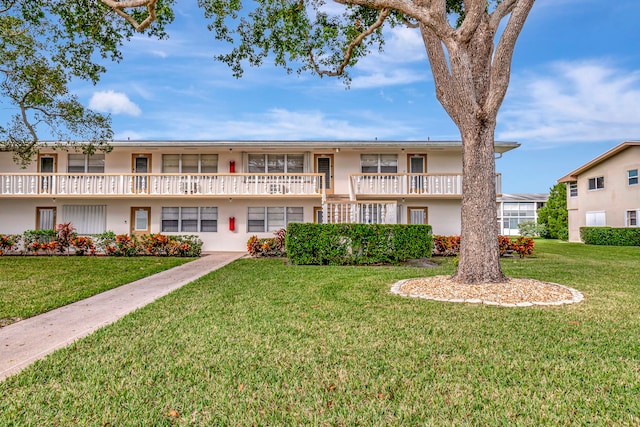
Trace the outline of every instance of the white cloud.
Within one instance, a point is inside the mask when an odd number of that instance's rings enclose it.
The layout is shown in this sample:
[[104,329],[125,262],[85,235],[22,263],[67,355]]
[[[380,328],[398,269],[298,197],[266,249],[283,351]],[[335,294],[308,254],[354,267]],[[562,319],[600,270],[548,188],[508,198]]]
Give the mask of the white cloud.
[[418,30],[405,27],[396,27],[385,32],[386,39],[383,53],[373,52],[361,60],[352,72],[352,81],[351,88],[356,89],[364,89],[387,86],[406,85],[431,79],[431,73],[429,67],[424,44]]
[[184,138],[197,140],[224,139],[236,140],[241,139],[269,140],[280,139],[286,140],[333,139],[393,139],[403,135],[413,135],[415,139],[420,137],[419,131],[403,122],[394,121],[377,114],[359,110],[356,117],[330,116],[320,111],[298,111],[276,108],[255,114],[248,114],[230,119],[220,117],[217,121],[211,117],[193,113],[176,116],[173,112],[164,122],[168,125],[164,128],[142,130],[138,133],[126,132],[119,134],[117,138],[129,136],[133,139],[177,139]]
[[129,99],[127,95],[123,93],[115,92],[112,89],[107,91],[100,91],[94,93],[89,102],[89,108],[98,111],[111,113],[116,115],[119,114],[125,114],[135,116],[139,116],[141,113],[141,109]]
[[638,138],[640,134],[640,71],[631,71],[611,66],[603,62],[588,61],[590,62],[563,62],[553,64],[546,75],[536,74],[516,77],[511,84],[511,89],[499,119],[498,139],[505,140],[529,141],[545,145],[566,142],[576,142],[615,141]]
[[160,50],[151,50],[150,53],[155,56],[162,58],[166,58],[169,56],[167,52]]

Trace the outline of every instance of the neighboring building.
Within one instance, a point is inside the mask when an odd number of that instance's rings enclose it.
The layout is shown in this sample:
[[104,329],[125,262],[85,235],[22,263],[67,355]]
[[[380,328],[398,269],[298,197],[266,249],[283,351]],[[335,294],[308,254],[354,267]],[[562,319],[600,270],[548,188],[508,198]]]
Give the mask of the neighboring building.
[[537,223],[538,215],[538,210],[546,204],[549,195],[540,193],[533,193],[529,194],[503,194],[502,197],[498,197],[498,210],[497,212],[500,235],[519,235],[519,231],[518,224],[525,222],[532,222]]
[[639,227],[640,212],[640,189],[638,173],[640,169],[640,141],[627,141],[617,146],[558,180],[567,185],[567,201],[569,232],[569,241],[580,242],[580,227],[587,226]]
[[[0,234],[20,233],[32,229],[51,229],[58,223],[71,222],[80,234],[98,234],[104,232],[143,234],[153,233],[198,235],[204,242],[203,251],[245,250],[249,236],[272,237],[273,231],[295,222],[430,223],[435,234],[460,234],[460,224],[462,168],[461,143],[445,141],[114,141],[112,153],[87,156],[81,153],[43,149],[30,167],[23,171],[12,160],[12,153],[0,153]],[[500,154],[516,148],[520,144],[496,142],[495,149]],[[497,174],[497,192],[500,196],[501,181]]]

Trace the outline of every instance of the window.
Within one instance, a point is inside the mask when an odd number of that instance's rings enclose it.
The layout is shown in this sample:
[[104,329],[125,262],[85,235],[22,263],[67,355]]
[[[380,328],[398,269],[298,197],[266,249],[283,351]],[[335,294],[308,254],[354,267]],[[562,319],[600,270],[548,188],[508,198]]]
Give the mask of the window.
[[590,178],[588,181],[588,189],[591,190],[599,190],[604,189],[604,177],[598,177],[594,178]]
[[105,162],[105,158],[104,154],[95,154],[91,155],[79,154],[68,154],[68,159],[67,172],[72,173],[104,173]]
[[536,222],[536,210],[537,202],[504,202],[502,205],[502,212],[498,212],[499,217],[502,216],[502,226],[503,230],[502,232],[510,234],[510,230],[518,230],[520,222]]
[[637,227],[638,225],[637,219],[638,217],[638,211],[636,210],[628,210],[630,211],[626,211],[626,226],[629,227]]
[[164,154],[162,157],[162,173],[218,173],[218,154]]
[[303,207],[248,207],[248,213],[247,232],[261,232],[276,231],[287,226],[290,222],[304,222]]
[[304,173],[304,154],[248,154],[248,173]]
[[577,182],[570,182],[569,185],[569,193],[570,197],[577,197],[578,195],[578,189]]
[[217,232],[217,226],[218,214],[217,207],[163,207],[161,215],[161,232]]
[[397,173],[397,166],[398,164],[397,155],[393,154],[361,154],[361,173]]
[[63,205],[62,210],[62,222],[69,222],[76,228],[76,232],[81,235],[100,234],[106,231],[106,205]]
[[628,170],[628,185],[637,185],[638,183],[638,169]]
[[36,230],[51,230],[55,229],[56,225],[56,207],[36,207]]
[[606,216],[605,212],[587,212],[586,215],[586,226],[605,226],[606,224]]

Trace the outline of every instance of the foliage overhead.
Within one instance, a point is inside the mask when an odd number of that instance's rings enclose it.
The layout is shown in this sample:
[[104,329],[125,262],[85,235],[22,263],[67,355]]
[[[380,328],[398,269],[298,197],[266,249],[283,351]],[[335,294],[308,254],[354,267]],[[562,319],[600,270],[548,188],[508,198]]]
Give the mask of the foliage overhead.
[[[13,112],[7,122],[0,124],[0,150],[13,152],[15,161],[26,167],[40,147],[46,145],[56,148],[78,147],[85,153],[109,149],[108,143],[112,136],[110,117],[85,108],[69,90],[70,83],[75,79],[87,80],[95,84],[106,70],[105,60],[118,61],[123,58],[119,48],[134,35],[136,28],[123,19],[123,14],[142,23],[151,11],[138,0],[126,3],[141,4],[128,13],[119,13],[105,4],[111,1],[43,0],[0,0],[0,72],[3,78],[0,84],[0,98]],[[146,23],[149,36],[161,38],[167,36],[163,28],[174,19],[170,6],[174,0],[153,0],[153,22]],[[43,142],[40,135],[45,135],[49,142]]]
[[[236,77],[242,76],[245,64],[260,67],[271,54],[276,65],[284,67],[289,72],[313,71],[322,76],[336,76],[342,78],[348,86],[351,80],[348,69],[374,50],[382,51],[384,47],[384,26],[392,27],[403,26],[417,28],[421,26],[434,27],[444,20],[449,22],[450,34],[438,34],[449,37],[464,35],[462,31],[478,22],[472,22],[463,27],[466,13],[464,0],[442,0],[442,9],[434,13],[435,8],[429,5],[421,6],[419,2],[398,2],[390,0],[338,0],[334,2],[345,6],[340,14],[332,1],[316,0],[262,0],[251,2],[239,0],[198,0],[207,18],[212,19],[209,27],[218,39],[234,45],[230,53],[217,55],[217,59],[228,64]],[[486,4],[485,13],[497,12],[495,18],[500,19],[511,12],[516,2],[512,0],[492,0]],[[490,2],[494,10],[489,10]]]

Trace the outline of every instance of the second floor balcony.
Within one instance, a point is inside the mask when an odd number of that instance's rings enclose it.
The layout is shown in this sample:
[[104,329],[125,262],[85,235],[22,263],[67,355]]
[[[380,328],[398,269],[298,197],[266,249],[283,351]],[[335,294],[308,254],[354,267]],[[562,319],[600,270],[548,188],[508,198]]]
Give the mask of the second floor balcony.
[[[458,198],[462,196],[462,174],[418,174],[404,173],[386,174],[382,173],[376,174],[359,173],[350,175],[350,186],[351,192],[350,196],[352,200],[365,196],[377,197],[382,196],[400,196],[404,197],[417,196],[423,197],[428,196]],[[496,193],[501,195],[501,175],[496,173]]]
[[176,196],[219,196],[230,197],[253,196],[297,196],[322,197],[325,193],[321,174],[194,174],[95,174],[20,173],[16,174],[0,174],[0,196],[38,196],[47,197],[70,196],[101,196],[118,197],[122,196],[141,197]]

